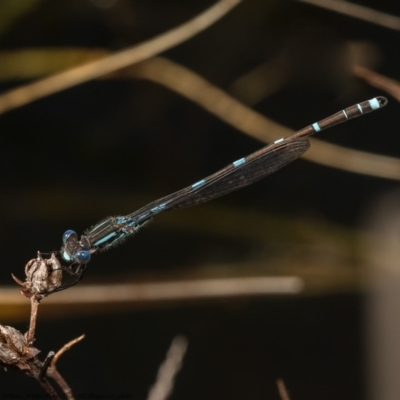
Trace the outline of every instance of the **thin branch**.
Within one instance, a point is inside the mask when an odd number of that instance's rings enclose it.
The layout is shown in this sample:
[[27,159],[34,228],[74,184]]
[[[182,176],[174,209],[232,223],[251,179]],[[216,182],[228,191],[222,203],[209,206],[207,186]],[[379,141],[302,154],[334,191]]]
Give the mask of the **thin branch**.
[[[159,57],[155,57],[134,67],[125,73],[147,79],[162,85],[186,97],[239,130],[255,138],[267,143],[291,135],[293,131],[265,117],[246,106],[189,69],[171,61]],[[335,168],[351,172],[389,179],[400,180],[400,159],[351,149],[331,144],[312,138],[312,146],[302,157],[310,161]]]
[[70,350],[72,346],[73,346],[84,339],[85,337],[85,335],[84,334],[79,337],[75,339],[72,340],[63,346],[54,356],[51,361],[51,363],[49,367],[49,371],[50,371],[56,368],[56,365],[59,359],[66,351]]
[[36,297],[32,296],[30,299],[31,305],[31,309],[30,322],[29,329],[27,333],[27,342],[29,346],[33,344],[34,340],[36,325],[39,303],[38,299]]
[[362,20],[393,30],[400,30],[400,18],[396,16],[375,10],[367,7],[341,0],[298,0],[298,1],[316,6],[318,7],[327,9],[344,15]]
[[210,26],[224,16],[229,11],[241,2],[241,0],[221,0],[204,12],[180,26],[169,31],[155,38],[96,61],[73,68],[19,88],[10,91],[0,96],[0,114],[10,110],[27,104],[36,100],[94,79],[144,60],[175,46],[189,39]]
[[45,379],[38,381],[39,383],[43,388],[49,395],[52,400],[61,400],[61,398],[54,389],[49,382]]
[[156,381],[150,390],[147,400],[166,400],[171,394],[173,389],[175,377],[181,368],[183,359],[187,349],[188,343],[186,338],[182,336],[176,336],[173,340],[167,354],[166,358],[159,368]]
[[[71,341],[66,344],[54,355],[52,353],[52,358],[48,357],[51,362],[46,371],[46,375],[54,380],[62,390],[67,397],[68,400],[74,400],[74,396],[70,387],[61,375],[56,369],[56,365],[59,359],[66,351],[70,350],[72,346],[84,339],[85,335],[81,335],[81,336]],[[45,364],[43,368],[47,367]]]
[[56,369],[51,370],[51,372],[49,368],[48,374],[58,385],[66,396],[68,400],[75,400],[75,398],[70,387],[61,375]]
[[282,379],[278,379],[276,383],[277,383],[278,391],[281,398],[281,400],[290,400],[290,398],[285,386],[284,382]]

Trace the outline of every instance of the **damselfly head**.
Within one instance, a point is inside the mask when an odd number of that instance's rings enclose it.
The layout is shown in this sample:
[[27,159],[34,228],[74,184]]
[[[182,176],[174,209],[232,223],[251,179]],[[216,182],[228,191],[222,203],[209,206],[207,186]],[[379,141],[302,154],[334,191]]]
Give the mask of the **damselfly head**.
[[78,236],[76,232],[72,230],[68,230],[62,235],[62,240],[64,245],[61,254],[63,259],[69,263],[76,263],[82,265],[87,264],[90,260],[91,256],[89,251],[85,249],[80,241],[78,241]]

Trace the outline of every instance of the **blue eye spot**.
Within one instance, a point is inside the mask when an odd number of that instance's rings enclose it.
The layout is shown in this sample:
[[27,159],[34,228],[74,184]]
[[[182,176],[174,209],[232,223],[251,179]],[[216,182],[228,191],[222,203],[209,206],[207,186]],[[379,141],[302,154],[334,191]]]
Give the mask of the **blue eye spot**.
[[73,239],[77,240],[77,235],[75,231],[71,230],[67,230],[63,235],[62,238],[62,240],[64,244],[65,245],[67,241],[68,241],[73,238]]
[[75,261],[80,264],[84,264],[88,263],[91,257],[89,251],[85,250],[80,250],[76,252],[74,256]]

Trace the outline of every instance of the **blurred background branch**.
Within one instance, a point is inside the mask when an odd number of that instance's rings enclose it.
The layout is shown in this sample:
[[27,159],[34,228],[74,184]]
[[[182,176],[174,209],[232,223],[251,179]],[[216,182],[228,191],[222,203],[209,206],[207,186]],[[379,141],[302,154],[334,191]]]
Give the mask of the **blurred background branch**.
[[46,78],[38,82],[32,83],[21,88],[14,89],[7,93],[2,94],[0,98],[0,114],[44,97],[86,82],[102,76],[133,64],[155,55],[181,43],[202,31],[217,21],[235,6],[242,0],[221,0],[209,9],[188,22],[157,37],[132,48],[127,49],[93,62],[79,66]]
[[344,0],[298,0],[298,1],[309,4],[342,14],[351,17],[355,18],[386,28],[396,30],[400,30],[400,17],[390,14],[378,11],[371,8]]
[[[194,102],[238,130],[251,136],[265,143],[270,143],[279,138],[289,136],[294,131],[263,116],[251,109],[189,69],[165,58],[155,57],[136,66],[118,71],[119,66],[110,69],[106,60],[113,59],[115,55],[106,55],[106,50],[74,49],[65,50],[53,49],[29,50],[6,53],[0,53],[0,79],[34,78],[62,67],[80,62],[84,59],[95,59],[101,56],[101,64],[94,63],[88,70],[81,70],[80,84],[86,79],[90,80],[105,74],[112,74],[108,78],[115,77],[127,79],[146,79],[162,85]],[[342,170],[389,179],[400,180],[400,159],[356,150],[323,142],[317,139],[312,139],[313,144],[310,150],[302,156],[307,160]],[[25,104],[49,94],[47,90],[48,83],[46,79],[35,83],[34,87],[30,84],[0,96],[0,108],[6,110],[19,105],[12,100],[16,94]],[[365,68],[355,66],[354,70],[356,75],[382,90],[393,95],[393,90],[387,85],[377,85],[376,80],[371,80],[372,70],[367,77]],[[62,74],[74,76],[77,70],[76,66]],[[133,53],[132,63],[136,63],[136,54],[141,54],[140,49]],[[260,67],[258,74],[268,72],[265,67]],[[60,75],[56,75],[51,79],[65,79]],[[60,87],[56,88],[58,84],[53,88],[57,91],[61,90],[62,82]],[[106,73],[102,69],[102,65],[106,65]],[[91,73],[96,68],[95,76]],[[273,79],[276,84],[279,80]]]

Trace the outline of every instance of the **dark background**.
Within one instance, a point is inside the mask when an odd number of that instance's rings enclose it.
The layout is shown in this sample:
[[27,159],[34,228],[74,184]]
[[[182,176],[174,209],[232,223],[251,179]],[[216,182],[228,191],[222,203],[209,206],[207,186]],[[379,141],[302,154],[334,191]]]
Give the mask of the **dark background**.
[[[58,250],[63,232],[68,228],[81,232],[107,215],[124,215],[157,198],[191,184],[231,162],[264,146],[177,94],[151,82],[131,79],[106,79],[89,82],[0,115],[1,227],[2,266],[0,272],[1,285],[11,285],[10,272],[22,277],[24,264],[39,251]],[[365,366],[364,297],[360,290],[321,290],[294,297],[282,296],[156,304],[125,310],[114,309],[93,315],[80,309],[80,316],[46,315],[45,309],[40,313],[35,345],[46,354],[84,332],[88,337],[63,357],[58,367],[78,397],[80,393],[128,394],[132,398],[144,398],[175,334],[183,334],[189,339],[188,351],[171,399],[279,399],[274,381],[283,378],[293,399],[364,399],[367,395]],[[286,53],[289,61],[289,76],[281,87],[253,106],[259,113],[296,130],[352,104],[383,94],[351,74],[352,55],[344,50],[349,42],[366,42],[376,50],[375,67],[381,73],[396,79],[400,69],[397,45],[400,33],[294,1],[250,0],[239,5],[209,29],[161,55],[185,66],[227,92],[232,83],[250,70]],[[174,213],[174,224],[160,215],[157,221],[123,246],[95,258],[90,264],[83,284],[123,280],[125,274],[151,277],[155,280],[193,268],[251,260],[255,253],[291,254],[284,233],[272,240],[270,247],[213,232],[212,225],[219,223],[218,206],[252,211],[284,221],[290,232],[290,221],[314,221],[351,232],[362,228],[375,199],[397,188],[398,182],[341,171],[300,160],[253,186],[215,201],[216,207],[206,205]],[[214,2],[120,0],[108,9],[86,0],[36,2],[0,34],[1,51],[28,48],[99,48],[114,52],[149,39],[190,19]],[[320,134],[321,139],[358,149],[397,157],[400,138],[396,129],[397,102],[393,100],[386,109]],[[36,382],[11,371],[0,375],[0,399],[11,393],[42,393]],[[186,228],[198,211],[211,223],[208,231]],[[379,10],[400,16],[400,3],[380,0]],[[25,319],[4,318],[1,323],[27,330],[28,314]],[[30,81],[21,78],[1,81],[2,92]],[[376,2],[359,0],[359,4],[376,7]],[[223,268],[218,275],[230,274]]]

